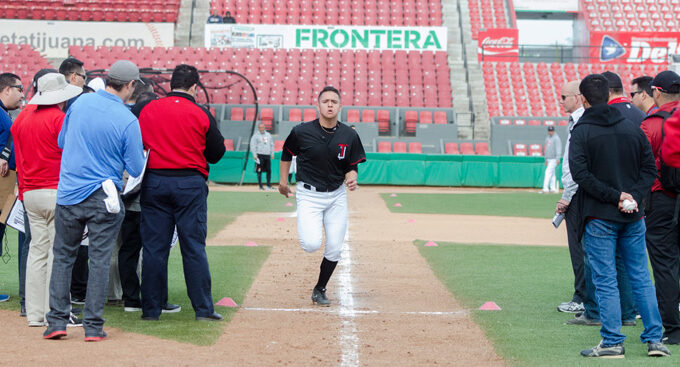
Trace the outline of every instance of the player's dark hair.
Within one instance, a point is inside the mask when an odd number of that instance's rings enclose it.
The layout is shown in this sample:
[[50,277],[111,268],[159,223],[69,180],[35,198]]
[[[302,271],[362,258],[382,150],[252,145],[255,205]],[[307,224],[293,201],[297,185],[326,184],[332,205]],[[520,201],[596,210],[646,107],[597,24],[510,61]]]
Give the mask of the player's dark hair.
[[609,89],[608,80],[600,74],[590,74],[583,79],[579,86],[579,90],[591,106],[607,103],[609,98]]
[[642,76],[632,80],[631,83],[638,86],[638,89],[644,91],[648,96],[653,97],[653,94],[651,86],[653,79],[651,76]]
[[136,103],[141,104],[149,101],[158,99],[159,97],[155,93],[146,91],[137,96]]
[[83,62],[75,58],[69,57],[62,62],[59,67],[59,73],[63,74],[64,76],[68,76],[73,73],[80,71],[84,64]]
[[179,64],[181,65],[177,65],[173,71],[170,84],[172,90],[179,89],[184,90],[188,90],[195,84],[199,84],[199,75],[197,70],[194,66],[183,64]]
[[319,94],[317,99],[320,102],[321,95],[326,92],[333,92],[337,94],[339,99],[341,99],[341,96],[339,90],[332,86],[327,86],[323,88],[323,89]]
[[21,80],[19,76],[15,74],[9,73],[4,73],[0,74],[0,92],[2,92],[7,88],[13,85],[15,85],[16,80]]
[[127,82],[112,78],[107,76],[105,80],[105,83],[106,87],[110,87],[115,90],[119,92],[130,82],[128,80]]
[[141,77],[141,82],[137,80],[134,85],[134,89],[132,94],[129,100],[133,101],[137,101],[141,94],[149,92],[153,93],[153,86],[151,80],[147,78]]

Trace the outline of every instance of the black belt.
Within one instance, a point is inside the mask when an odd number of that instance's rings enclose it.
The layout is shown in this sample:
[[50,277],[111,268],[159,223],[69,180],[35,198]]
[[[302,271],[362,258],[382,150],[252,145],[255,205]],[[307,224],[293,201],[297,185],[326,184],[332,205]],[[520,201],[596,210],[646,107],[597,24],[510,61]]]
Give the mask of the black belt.
[[336,190],[338,188],[333,189],[327,188],[315,187],[305,183],[304,182],[303,187],[306,189],[319,192],[331,192]]

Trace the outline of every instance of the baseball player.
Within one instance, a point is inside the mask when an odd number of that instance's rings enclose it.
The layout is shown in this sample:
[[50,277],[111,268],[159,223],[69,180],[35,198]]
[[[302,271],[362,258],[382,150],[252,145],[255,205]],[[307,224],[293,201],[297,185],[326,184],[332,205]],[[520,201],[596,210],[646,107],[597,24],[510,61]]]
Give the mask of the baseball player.
[[357,176],[358,164],[366,160],[363,146],[357,133],[348,126],[337,121],[341,106],[340,93],[335,87],[326,86],[319,95],[317,105],[320,117],[316,120],[302,123],[293,128],[284,144],[281,158],[279,192],[287,198],[292,192],[288,186],[287,179],[292,157],[297,155],[296,191],[298,232],[302,249],[308,252],[314,252],[321,247],[323,236],[322,227],[325,233],[326,243],[318,281],[312,293],[312,302],[320,306],[330,306],[330,302],[326,295],[326,286],[341,256],[341,250],[347,227],[348,211],[345,185],[351,191],[357,188]]

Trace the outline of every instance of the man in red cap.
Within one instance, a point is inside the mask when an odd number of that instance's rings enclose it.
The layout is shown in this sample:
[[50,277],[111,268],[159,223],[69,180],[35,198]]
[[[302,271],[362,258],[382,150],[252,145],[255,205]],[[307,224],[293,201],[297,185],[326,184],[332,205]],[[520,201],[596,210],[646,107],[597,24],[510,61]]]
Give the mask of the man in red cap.
[[[658,178],[653,183],[645,220],[647,228],[646,233],[646,243],[654,275],[657,299],[664,329],[664,344],[680,344],[680,315],[677,310],[680,299],[679,272],[680,266],[680,242],[679,233],[680,227],[677,222],[676,203],[676,193],[665,190]],[[658,170],[659,166],[659,152],[663,138],[664,121],[680,106],[680,76],[672,71],[667,70],[658,74],[651,83],[653,98],[659,110],[649,116],[642,122],[641,127],[650,142]]]

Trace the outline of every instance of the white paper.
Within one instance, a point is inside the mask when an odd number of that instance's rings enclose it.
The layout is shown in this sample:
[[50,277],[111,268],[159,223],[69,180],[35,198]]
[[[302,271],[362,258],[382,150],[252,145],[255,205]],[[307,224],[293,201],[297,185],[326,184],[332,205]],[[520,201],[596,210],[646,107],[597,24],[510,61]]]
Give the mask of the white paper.
[[140,185],[143,179],[148,162],[149,154],[150,150],[145,153],[145,158],[144,166],[142,172],[139,176],[135,177],[130,176],[124,189],[123,194],[124,195],[128,193]]
[[15,200],[14,204],[11,209],[7,219],[7,225],[21,232],[25,233],[24,212],[24,207],[22,201],[18,200]]
[[178,241],[178,235],[177,228],[175,225],[174,230],[174,231],[170,246],[171,246],[171,249],[175,247],[177,245]]

